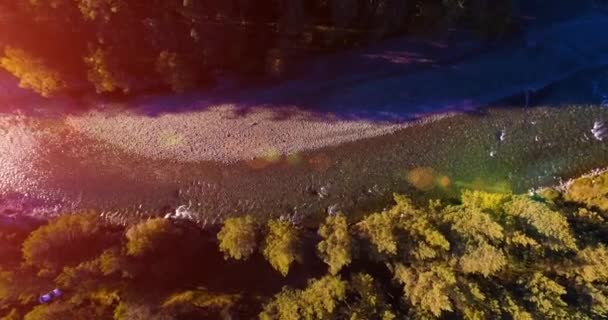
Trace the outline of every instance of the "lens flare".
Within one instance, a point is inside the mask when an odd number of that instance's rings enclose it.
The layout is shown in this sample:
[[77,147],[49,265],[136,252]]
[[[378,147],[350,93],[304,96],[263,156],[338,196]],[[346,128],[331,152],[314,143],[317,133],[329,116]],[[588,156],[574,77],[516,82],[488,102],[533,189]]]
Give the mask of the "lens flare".
[[301,164],[302,162],[302,158],[298,153],[294,153],[287,156],[287,164],[290,166],[297,166]]
[[433,189],[435,186],[436,177],[436,173],[434,169],[427,167],[420,167],[410,170],[407,174],[407,178],[408,182],[416,188],[423,191],[427,191]]

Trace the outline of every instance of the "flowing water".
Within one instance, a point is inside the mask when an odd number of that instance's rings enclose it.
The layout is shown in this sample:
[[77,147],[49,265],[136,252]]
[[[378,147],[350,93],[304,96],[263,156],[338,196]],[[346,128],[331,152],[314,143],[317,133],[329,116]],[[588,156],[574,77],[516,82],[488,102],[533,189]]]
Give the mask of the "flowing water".
[[115,221],[125,223],[147,216],[160,216],[184,204],[203,226],[215,223],[227,216],[248,213],[266,217],[283,217],[298,220],[312,221],[330,211],[343,210],[350,213],[373,208],[387,201],[393,192],[432,195],[455,195],[461,188],[473,188],[505,192],[523,192],[533,187],[551,184],[605,165],[608,158],[608,144],[594,138],[590,131],[597,119],[608,119],[608,109],[598,105],[577,107],[491,108],[478,113],[463,114],[420,123],[392,134],[305,153],[240,162],[228,165],[210,162],[186,162],[146,159],[80,135],[59,118],[34,118],[4,117],[0,127],[4,129],[0,186],[6,202],[26,204],[31,212],[44,215],[86,209],[98,209]]

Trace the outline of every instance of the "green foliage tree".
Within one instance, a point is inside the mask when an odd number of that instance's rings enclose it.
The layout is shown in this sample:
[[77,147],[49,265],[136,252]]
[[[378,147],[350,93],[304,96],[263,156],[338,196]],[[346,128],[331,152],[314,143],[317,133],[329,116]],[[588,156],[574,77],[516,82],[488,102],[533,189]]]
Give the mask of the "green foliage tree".
[[222,228],[217,235],[219,242],[219,250],[224,253],[225,258],[232,258],[238,260],[247,260],[255,251],[257,247],[258,239],[257,231],[258,227],[252,215],[245,215],[247,216],[235,217],[226,219]]
[[263,254],[273,267],[283,275],[286,276],[293,262],[301,262],[301,256],[299,252],[300,248],[300,241],[297,229],[289,222],[282,220],[271,220],[268,224],[268,229],[262,250]]
[[338,273],[342,268],[350,264],[352,259],[352,240],[350,235],[346,218],[341,212],[340,214],[331,215],[326,218],[325,223],[320,226],[318,233],[323,239],[317,246],[319,254],[322,259],[329,267],[329,272],[334,275]]
[[10,47],[5,47],[4,54],[0,59],[0,66],[20,80],[19,86],[23,88],[31,89],[44,97],[48,97],[65,89],[66,83],[59,72],[49,67],[43,59],[35,57],[21,49]]

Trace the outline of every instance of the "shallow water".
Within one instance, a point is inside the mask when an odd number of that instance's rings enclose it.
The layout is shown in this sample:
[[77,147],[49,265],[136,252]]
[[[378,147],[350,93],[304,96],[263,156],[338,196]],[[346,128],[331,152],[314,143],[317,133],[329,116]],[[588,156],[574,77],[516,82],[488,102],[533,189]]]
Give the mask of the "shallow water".
[[187,205],[203,225],[213,224],[230,215],[250,213],[263,217],[282,216],[297,220],[314,221],[330,210],[343,210],[354,215],[359,210],[375,209],[387,201],[393,191],[426,196],[455,195],[463,188],[521,192],[542,185],[549,185],[605,165],[608,158],[608,144],[594,139],[590,131],[596,119],[608,119],[608,109],[597,106],[555,108],[492,108],[479,113],[458,115],[405,128],[394,134],[290,156],[244,161],[230,165],[209,162],[185,163],[174,161],[146,159],[80,135],[59,119],[5,118],[3,122],[2,164],[0,188],[3,195],[10,195],[13,203],[23,202],[31,212],[44,215],[90,208],[99,209],[116,222],[127,223],[143,217],[163,215],[181,205]]

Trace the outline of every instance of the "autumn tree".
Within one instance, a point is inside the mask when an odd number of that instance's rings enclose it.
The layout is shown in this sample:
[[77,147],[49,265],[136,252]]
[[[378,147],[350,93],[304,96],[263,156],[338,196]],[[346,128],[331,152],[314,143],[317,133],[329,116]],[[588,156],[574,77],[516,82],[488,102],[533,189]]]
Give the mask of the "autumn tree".
[[374,319],[383,320],[390,320],[397,319],[398,311],[395,307],[389,304],[386,300],[386,295],[380,286],[370,274],[364,273],[358,273],[353,275],[348,287],[348,295],[354,301],[347,301],[349,308],[343,308],[343,312],[352,320],[370,320]]
[[290,222],[282,220],[271,220],[268,224],[268,229],[265,240],[263,245],[262,252],[265,257],[275,269],[285,276],[287,275],[293,262],[301,261],[300,248],[300,241],[298,231]]
[[182,233],[180,229],[175,226],[170,220],[159,218],[155,218],[140,223],[129,228],[126,232],[127,244],[126,243],[127,253],[132,256],[141,257],[163,249],[168,249],[175,243],[171,242]]
[[246,260],[256,251],[258,239],[257,230],[258,227],[252,215],[245,215],[245,216],[229,218],[224,221],[224,225],[217,235],[219,242],[219,250],[224,253],[226,259],[231,258],[238,260]]
[[373,213],[367,216],[361,221],[357,225],[362,235],[372,243],[379,253],[390,254],[397,254],[397,239],[394,232],[398,218],[394,213],[386,212],[387,211],[379,213]]
[[552,210],[544,204],[535,201],[526,196],[517,196],[503,206],[505,214],[522,220],[524,224],[530,226],[533,230],[537,232],[542,236],[541,243],[552,250],[571,250],[576,251],[577,247],[575,238],[572,234],[566,217],[558,212]]
[[323,239],[317,246],[319,254],[322,259],[329,267],[329,272],[335,275],[344,267],[350,264],[352,259],[352,240],[349,231],[348,224],[346,218],[343,213],[337,213],[339,214],[330,215],[326,218],[325,223],[320,226],[318,233]]
[[156,61],[156,70],[161,77],[165,84],[171,87],[174,92],[180,93],[190,89],[193,89],[197,83],[196,64],[187,60],[184,56],[175,52],[166,51],[162,51],[159,55]]
[[45,97],[48,97],[65,89],[66,84],[60,73],[48,66],[44,59],[33,56],[25,51],[21,49],[10,47],[5,47],[4,54],[0,59],[0,66],[14,76],[19,79],[19,87],[30,89]]
[[41,269],[58,270],[64,266],[71,266],[90,259],[94,257],[104,249],[115,243],[119,240],[118,235],[101,220],[95,212],[65,214],[32,232],[23,243],[23,256],[26,263]]
[[418,309],[423,312],[429,312],[438,318],[444,311],[453,311],[454,309],[450,296],[457,282],[455,273],[453,269],[446,265],[431,265],[424,269],[420,270],[406,266],[402,264],[396,264],[394,267],[395,280],[403,285],[404,296],[410,303],[413,308]]
[[282,320],[303,319],[307,320],[318,319],[331,319],[341,303],[346,297],[347,283],[336,276],[327,275],[319,279],[311,280],[308,285],[304,290],[295,290],[284,288],[280,293],[275,296],[273,300],[266,304],[263,311],[260,315],[260,320]]
[[99,47],[91,49],[90,54],[84,59],[85,63],[88,68],[87,75],[89,80],[95,87],[97,93],[107,93],[119,90],[125,93],[129,92],[131,88],[130,82],[127,75],[119,68],[108,50]]

